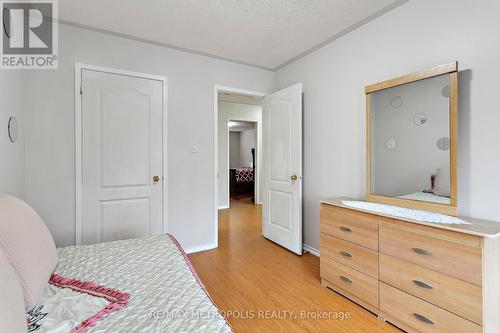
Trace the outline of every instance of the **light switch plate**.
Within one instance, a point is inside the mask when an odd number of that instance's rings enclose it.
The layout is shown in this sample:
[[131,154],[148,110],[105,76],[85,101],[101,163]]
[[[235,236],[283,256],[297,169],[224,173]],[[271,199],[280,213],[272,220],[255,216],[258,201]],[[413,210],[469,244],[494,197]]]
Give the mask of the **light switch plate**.
[[199,152],[199,144],[197,143],[191,143],[190,148],[190,152],[193,154],[195,154]]

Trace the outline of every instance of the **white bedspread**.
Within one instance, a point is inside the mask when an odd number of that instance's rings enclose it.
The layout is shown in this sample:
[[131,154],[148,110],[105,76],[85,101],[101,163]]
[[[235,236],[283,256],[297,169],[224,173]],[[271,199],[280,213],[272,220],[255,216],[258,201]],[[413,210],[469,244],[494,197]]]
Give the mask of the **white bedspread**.
[[435,195],[431,193],[419,192],[414,192],[416,193],[406,194],[408,195],[399,196],[399,198],[414,200],[420,201],[431,202],[440,204],[449,205],[451,204],[451,199],[448,197],[444,197]]
[[[127,240],[84,246],[72,246],[58,249],[60,261],[54,273],[66,277],[70,277],[85,281],[93,281],[98,284],[129,293],[130,299],[127,306],[108,315],[105,319],[88,329],[88,333],[149,332],[231,332],[231,328],[198,282],[185,259],[174,242],[166,234],[148,238]],[[54,293],[48,287],[47,292]]]

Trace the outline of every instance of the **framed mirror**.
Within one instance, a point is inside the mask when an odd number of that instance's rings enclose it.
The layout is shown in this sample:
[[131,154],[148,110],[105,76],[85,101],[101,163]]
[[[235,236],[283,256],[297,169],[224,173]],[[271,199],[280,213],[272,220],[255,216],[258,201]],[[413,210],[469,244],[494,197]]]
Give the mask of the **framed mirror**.
[[365,87],[366,100],[367,176],[366,200],[392,205],[425,210],[457,216],[457,146],[458,112],[457,108],[458,92],[458,62],[453,62]]

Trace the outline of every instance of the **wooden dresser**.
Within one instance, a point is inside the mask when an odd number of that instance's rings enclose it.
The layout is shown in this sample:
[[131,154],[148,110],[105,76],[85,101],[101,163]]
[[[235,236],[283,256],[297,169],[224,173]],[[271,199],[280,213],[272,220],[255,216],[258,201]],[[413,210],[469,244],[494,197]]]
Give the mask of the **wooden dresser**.
[[341,202],[347,198],[336,198],[321,201],[321,260],[320,276],[322,284],[341,294],[386,320],[408,332],[439,333],[500,333],[500,223],[471,219],[467,219],[468,225],[450,225],[418,222],[385,216],[348,207]]

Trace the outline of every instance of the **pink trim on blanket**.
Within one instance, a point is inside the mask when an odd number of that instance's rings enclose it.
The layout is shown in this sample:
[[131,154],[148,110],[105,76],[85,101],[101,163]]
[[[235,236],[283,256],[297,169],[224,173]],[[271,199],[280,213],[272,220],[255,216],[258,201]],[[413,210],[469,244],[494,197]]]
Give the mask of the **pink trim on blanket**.
[[82,281],[72,278],[67,278],[54,274],[50,278],[49,283],[60,288],[68,288],[74,291],[87,294],[96,297],[104,298],[111,303],[109,305],[94,315],[77,325],[70,333],[85,333],[87,328],[93,326],[99,321],[103,319],[105,315],[118,310],[126,306],[130,298],[130,294],[113,289],[101,286],[89,281]]
[[172,241],[177,247],[179,251],[183,257],[191,272],[200,286],[212,303],[217,309],[220,315],[222,316],[226,323],[231,329],[233,331],[232,327],[225,316],[222,312],[221,310],[215,303],[205,286],[201,280],[194,267],[191,260],[187,255],[180,244],[177,240],[173,235],[167,233],[167,234]]

